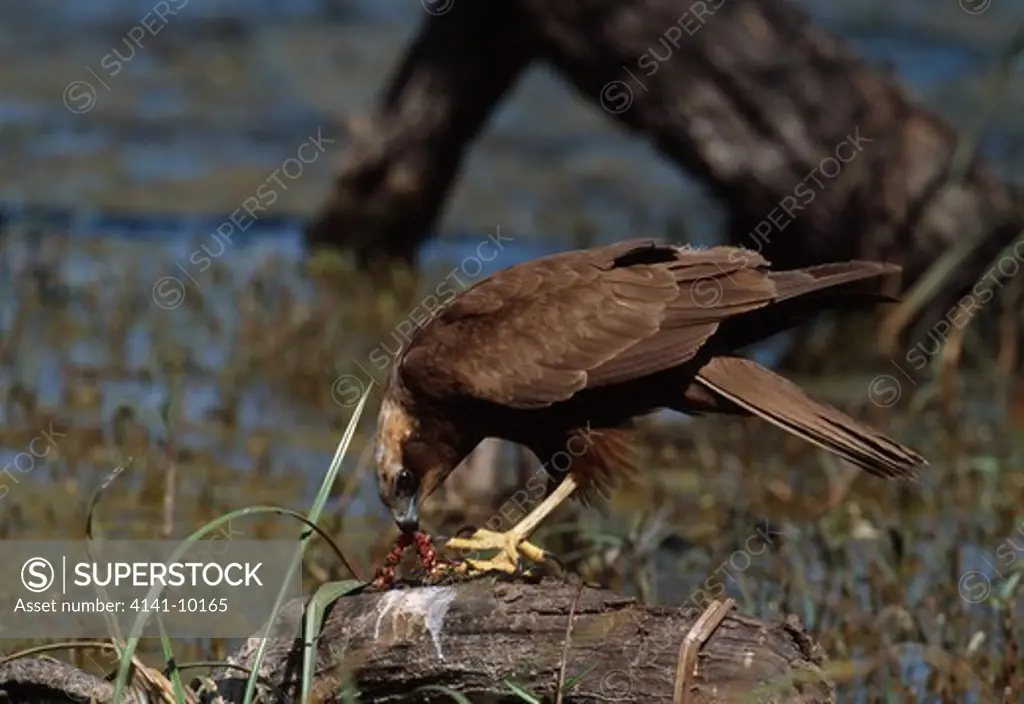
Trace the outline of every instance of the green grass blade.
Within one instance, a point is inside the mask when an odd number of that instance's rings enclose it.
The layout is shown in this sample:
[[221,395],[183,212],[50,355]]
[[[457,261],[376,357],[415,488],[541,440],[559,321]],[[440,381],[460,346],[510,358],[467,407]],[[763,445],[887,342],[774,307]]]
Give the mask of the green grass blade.
[[[185,539],[169,558],[168,562],[178,561],[190,547],[225,524],[242,517],[259,514],[273,514],[290,516],[311,527],[312,532],[321,532],[305,515],[292,509],[274,506],[253,506],[236,510],[215,519],[202,527]],[[132,658],[139,642],[141,633],[151,612],[144,611],[137,618],[132,630],[132,635],[126,641],[115,686],[114,701],[120,701],[130,667]],[[162,590],[162,586],[156,586],[148,593],[146,599],[151,600],[158,597]]]
[[[308,516],[309,522],[316,524],[329,497],[344,458],[350,445],[367,400],[372,389],[372,385],[368,385],[352,415]],[[305,531],[300,538],[300,545],[286,574],[266,626],[268,632],[275,621],[283,603],[289,581],[301,564],[307,542],[313,531]],[[252,665],[253,673],[249,678],[242,704],[250,704],[255,694],[258,680],[258,674],[264,657],[268,639],[263,637]]]
[[174,663],[174,655],[171,641],[168,636],[162,620],[158,613],[156,619],[160,633],[160,638],[165,661],[169,669],[170,680],[174,687],[177,704],[185,704],[186,700],[184,687],[181,681],[180,674]]
[[997,597],[1002,604],[1012,607],[1014,603],[1012,597],[1017,588],[1021,578],[1021,572],[1016,572],[1011,575],[1001,587],[998,592]]
[[566,681],[563,688],[563,692],[569,692],[589,674],[597,668],[598,664],[595,663],[582,671],[582,672]]
[[437,692],[445,694],[452,698],[458,704],[472,704],[468,698],[460,692],[444,686],[438,685],[425,685],[414,690],[414,692]]
[[[96,511],[103,493],[120,474],[124,470],[125,464],[119,453],[119,464],[102,482],[98,489],[93,493],[89,506],[86,522],[87,552],[90,558],[95,560],[90,545],[96,540],[94,526],[98,525],[96,518]],[[164,659],[169,669],[169,678],[173,685],[178,704],[182,704],[186,701],[184,688],[179,673],[174,665],[173,645],[168,635],[162,620],[158,613],[156,616]],[[113,616],[105,614],[110,636],[114,643],[120,645],[124,640]],[[110,601],[104,587],[96,585],[97,596],[104,601]]]
[[350,678],[346,677],[342,684],[341,691],[341,699],[344,704],[359,704],[358,697],[358,693],[353,684]]
[[542,704],[541,700],[535,695],[523,687],[510,680],[506,679],[503,681],[509,689],[518,697],[522,700],[531,704]]
[[366,583],[355,580],[346,580],[341,582],[322,584],[307,603],[304,619],[303,663],[301,689],[301,704],[308,704],[310,700],[314,672],[316,661],[316,642],[318,638],[325,610],[337,599],[362,587]]

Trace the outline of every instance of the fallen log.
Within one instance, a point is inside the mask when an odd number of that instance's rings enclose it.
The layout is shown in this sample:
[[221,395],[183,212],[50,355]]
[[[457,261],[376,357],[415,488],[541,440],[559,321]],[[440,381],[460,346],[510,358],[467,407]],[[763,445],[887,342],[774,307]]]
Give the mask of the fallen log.
[[1024,208],[1018,194],[975,161],[959,183],[947,183],[959,137],[945,122],[914,103],[895,79],[867,65],[843,42],[817,27],[786,0],[581,0],[567,4],[537,0],[511,0],[502,4],[445,2],[436,16],[427,16],[372,118],[364,121],[326,205],[307,230],[309,245],[346,246],[367,264],[382,259],[411,259],[437,220],[466,150],[500,99],[534,59],[549,63],[591,101],[632,131],[647,138],[663,155],[707,184],[729,214],[725,240],[763,252],[774,264],[788,267],[853,258],[884,260],[904,265],[904,287],[914,283],[946,251],[965,237],[984,234],[983,240],[925,310],[914,318],[916,339],[989,273],[988,265],[1024,228]]
[[[603,589],[575,587],[560,583],[520,584],[483,579],[461,584],[364,593],[342,597],[331,607],[317,643],[313,701],[340,702],[349,674],[354,679],[359,702],[452,701],[437,686],[460,692],[471,701],[519,701],[507,681],[552,701],[561,681],[566,702],[672,701],[676,687],[693,702],[737,701],[760,691],[760,701],[834,703],[834,689],[821,672],[826,655],[794,619],[766,622],[729,612],[731,601],[683,608],[647,607]],[[26,659],[0,666],[0,689],[11,702],[81,700],[84,694],[104,703],[112,700],[112,684],[52,660]],[[294,701],[299,691],[302,660],[301,628],[303,600],[290,601],[273,627],[261,671],[267,701]],[[210,678],[225,702],[242,702],[247,674],[227,668],[213,672]],[[229,663],[251,666],[260,639],[254,635],[229,658]]]
[[506,91],[537,54],[522,10],[514,2],[495,5],[488,3],[459,3],[455,11],[431,16],[411,44],[384,93],[376,114],[370,119],[356,119],[349,122],[351,145],[325,211],[307,229],[307,240],[312,246],[350,244],[364,265],[373,266],[396,259],[411,263],[421,242],[442,208],[467,150]]

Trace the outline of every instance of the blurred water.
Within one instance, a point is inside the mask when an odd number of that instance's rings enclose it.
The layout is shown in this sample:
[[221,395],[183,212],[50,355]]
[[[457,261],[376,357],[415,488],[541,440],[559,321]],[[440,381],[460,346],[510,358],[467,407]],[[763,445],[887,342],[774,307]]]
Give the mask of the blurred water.
[[[53,1],[4,3],[0,11],[0,146],[6,168],[0,175],[0,204],[180,214],[232,212],[309,135],[322,127],[325,135],[339,137],[328,156],[310,167],[266,217],[287,218],[281,229],[296,230],[295,217],[309,214],[321,201],[343,148],[341,119],[369,108],[408,39],[425,15],[418,3],[404,0],[304,0],[300,2],[205,2],[174,0],[178,13],[155,21],[152,0],[93,0],[78,3]],[[562,80],[539,67],[532,70],[500,108],[472,153],[442,224],[442,230],[475,231],[496,225],[541,237],[582,225],[607,238],[681,221],[694,239],[713,239],[722,214],[701,187],[671,169],[643,141],[622,133],[601,112],[567,90]],[[1020,4],[996,2],[984,15],[969,16],[952,3],[913,1],[896,8],[845,2],[806,3],[812,15],[845,37],[872,63],[890,66],[921,99],[959,126],[978,111],[978,79],[1024,11]],[[1017,80],[985,140],[984,150],[1004,173],[1018,179],[1024,153],[1018,109],[1024,96]],[[72,83],[85,81],[95,90],[95,104],[81,113],[84,83],[65,95]],[[132,234],[147,229],[145,217],[132,225]],[[142,23],[152,28],[135,46]]]

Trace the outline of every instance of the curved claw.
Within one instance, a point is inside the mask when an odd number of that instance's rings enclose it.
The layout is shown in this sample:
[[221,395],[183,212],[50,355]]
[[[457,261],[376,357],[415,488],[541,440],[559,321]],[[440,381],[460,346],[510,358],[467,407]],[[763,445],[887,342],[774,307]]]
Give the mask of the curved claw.
[[479,531],[478,527],[468,524],[462,527],[457,531],[453,537],[458,538],[470,537]]
[[567,572],[564,562],[553,553],[546,550],[544,552],[544,564],[553,563],[558,569],[559,573],[564,574]]

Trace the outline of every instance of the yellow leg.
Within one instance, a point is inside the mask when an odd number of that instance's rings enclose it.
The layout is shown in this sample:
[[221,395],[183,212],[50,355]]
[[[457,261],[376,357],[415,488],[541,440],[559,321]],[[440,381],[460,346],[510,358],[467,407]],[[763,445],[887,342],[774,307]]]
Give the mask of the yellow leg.
[[491,571],[498,571],[513,574],[517,571],[520,554],[536,564],[546,561],[546,552],[527,540],[546,517],[575,491],[579,485],[572,474],[568,474],[552,493],[547,497],[520,522],[510,530],[503,533],[480,529],[468,538],[454,538],[447,541],[446,548],[475,551],[482,550],[498,550],[498,554],[487,560],[466,559],[460,565],[460,571],[481,573]]

